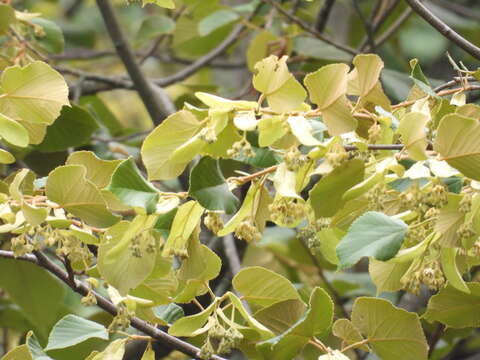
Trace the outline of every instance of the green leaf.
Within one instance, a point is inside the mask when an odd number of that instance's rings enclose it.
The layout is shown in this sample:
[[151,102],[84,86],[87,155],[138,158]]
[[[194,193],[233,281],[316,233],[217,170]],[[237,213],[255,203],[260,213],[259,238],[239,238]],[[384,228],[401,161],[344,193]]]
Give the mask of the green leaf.
[[24,215],[26,220],[30,225],[35,226],[36,226],[44,222],[47,217],[49,212],[47,208],[40,207],[36,207],[25,202],[22,202],[21,208],[22,212]]
[[205,36],[210,34],[219,28],[226,25],[231,23],[239,19],[240,17],[235,11],[228,9],[222,9],[214,12],[203,18],[198,24],[198,32],[201,36]]
[[10,299],[20,308],[25,316],[35,327],[37,332],[42,338],[46,338],[50,329],[62,314],[59,306],[52,306],[52,304],[62,304],[64,297],[64,289],[62,285],[46,271],[34,264],[20,261],[5,259],[0,260],[0,274],[10,274],[7,276],[0,276],[0,287],[8,294]]
[[316,146],[322,143],[313,136],[313,128],[311,124],[307,120],[304,116],[290,116],[287,121],[290,126],[292,132],[301,144],[308,146]]
[[279,38],[268,30],[264,30],[259,32],[249,43],[246,56],[248,69],[252,72],[254,72],[255,64],[260,61],[264,58],[268,56],[271,51],[271,45]]
[[189,195],[196,200],[205,208],[209,210],[219,210],[223,211],[227,214],[231,214],[236,211],[239,204],[239,201],[235,195],[233,195],[229,189],[221,172],[218,161],[209,157],[204,157],[191,169],[190,178]]
[[8,67],[3,71],[0,82],[3,93],[0,99],[0,112],[10,117],[15,120],[22,120],[38,124],[52,124],[59,115],[61,110],[64,105],[69,105],[68,96],[68,87],[62,75],[53,69],[48,64],[38,61],[34,61],[23,67],[15,66]]
[[396,307],[386,300],[375,298],[371,298],[361,297],[356,300],[353,306],[351,317],[353,325],[369,340],[369,344],[382,360],[397,360],[400,353],[403,360],[427,360],[428,346],[421,325],[418,315]]
[[304,82],[307,88],[312,102],[315,103],[322,112],[322,117],[327,127],[330,134],[334,136],[355,130],[357,126],[357,121],[352,116],[346,99],[348,66],[345,64],[333,64],[324,66],[315,72],[309,74],[305,77]]
[[185,316],[184,311],[182,307],[176,304],[172,303],[171,303],[167,305],[161,305],[154,308],[153,310],[156,316],[163,320],[167,324],[171,324],[175,322],[177,320]]
[[178,320],[168,329],[168,333],[173,336],[179,337],[180,336],[185,336],[190,337],[198,335],[206,331],[206,330],[201,328],[207,321],[209,317],[215,309],[217,305],[214,300],[207,308],[201,312],[197,314],[184,317]]
[[470,118],[457,114],[449,114],[444,116],[440,122],[434,144],[434,149],[441,155],[441,160],[445,160],[453,167],[461,172],[466,176],[476,180],[480,180],[480,143],[478,140],[480,136],[480,122],[476,119]]
[[469,290],[469,294],[457,289],[450,285],[442,289],[435,295],[431,297],[427,306],[427,310],[423,316],[428,322],[438,321],[452,328],[463,328],[472,327],[476,328],[480,326],[480,283],[471,282],[466,284]]
[[430,118],[426,114],[419,112],[410,112],[403,117],[397,130],[401,137],[406,149],[407,149],[411,158],[418,161],[427,160],[426,150],[428,142],[426,137],[425,128]]
[[333,303],[329,296],[323,289],[316,287],[312,292],[310,297],[308,309],[296,323],[282,334],[276,337],[259,344],[258,347],[262,352],[269,351],[271,358],[292,359],[308,342],[314,336],[322,335],[331,325],[333,317]]
[[197,226],[204,211],[204,208],[195,201],[189,201],[179,207],[172,224],[169,236],[164,246],[162,254],[164,256],[178,255],[181,253],[186,251],[188,240]]
[[302,36],[295,36],[293,43],[293,50],[300,55],[310,57],[316,59],[325,60],[335,62],[350,62],[352,57],[351,54],[339,49],[332,45],[328,44],[321,40],[312,37]]
[[458,245],[459,237],[457,231],[464,222],[465,218],[465,214],[459,211],[459,204],[462,199],[461,195],[449,193],[448,196],[448,203],[440,209],[440,212],[435,223],[434,230],[440,234],[441,234],[440,244],[444,246],[451,247]]
[[[96,122],[86,110],[74,104],[72,107],[63,107],[60,115],[53,124],[48,127],[45,137],[42,142],[35,148],[42,152],[56,152],[66,150],[72,147],[78,147],[88,143],[92,134],[98,127]],[[75,128],[75,132],[71,130]]]
[[46,19],[38,17],[31,19],[32,23],[42,28],[41,35],[38,35],[38,31],[35,31],[35,38],[37,43],[45,50],[50,53],[59,54],[63,52],[65,43],[64,37],[61,29],[56,23]]
[[148,173],[149,180],[163,180],[177,177],[185,168],[197,153],[195,150],[190,152],[177,161],[173,161],[172,158],[176,150],[193,138],[193,137],[199,130],[202,127],[196,117],[190,111],[182,110],[168,117],[148,135],[142,145],[141,152],[142,158]]
[[358,262],[362,257],[371,256],[378,260],[386,261],[394,257],[399,250],[407,233],[408,227],[403,221],[390,217],[378,212],[369,211],[354,221],[345,236],[337,247],[337,255],[339,259],[339,269],[344,269],[352,266]]
[[1,137],[13,145],[21,147],[26,147],[29,143],[29,135],[27,130],[19,123],[5,115],[0,114],[0,137]]
[[48,356],[47,355],[39,343],[37,338],[33,332],[29,331],[27,334],[26,341],[28,348],[33,360],[54,360]]
[[104,188],[110,183],[112,174],[122,161],[123,160],[104,160],[97,157],[96,154],[90,151],[78,151],[71,154],[66,161],[66,165],[83,165],[86,169],[86,178],[93,183],[100,189]]
[[[117,222],[119,218],[108,211],[106,204],[99,190],[91,181],[86,178],[87,171],[85,167],[80,165],[67,165],[56,168],[49,174],[46,186],[46,193],[49,200],[57,203],[73,214],[92,226],[101,227],[108,227]],[[75,189],[83,189],[79,192]]]
[[300,299],[298,292],[292,284],[286,278],[270,270],[257,266],[242,269],[241,271],[236,274],[232,281],[233,288],[243,295],[244,299],[253,304],[263,307],[269,306],[277,302],[292,299]]
[[5,164],[10,164],[15,162],[16,160],[14,156],[9,152],[5,150],[1,149],[0,150],[0,163]]
[[125,347],[128,337],[123,339],[119,339],[112,342],[100,353],[96,354],[91,360],[122,360],[125,353]]
[[[140,285],[152,272],[155,266],[156,252],[155,240],[150,230],[158,217],[154,215],[137,215],[132,222],[126,221],[122,221],[107,230],[98,249],[98,269],[102,277],[111,285],[116,288],[122,296],[126,295],[130,290]],[[133,251],[129,248],[134,238],[137,242],[141,252],[139,256],[134,256]],[[145,249],[153,243],[149,250]]]
[[384,292],[392,292],[401,290],[403,287],[401,280],[403,276],[407,271],[411,265],[411,261],[398,263],[394,262],[384,262],[373,259],[370,259],[369,264],[369,273],[372,280],[377,288],[377,294]]
[[135,163],[132,157],[120,163],[113,173],[111,179],[110,183],[106,189],[113,193],[123,204],[137,208],[139,208],[149,214],[154,213],[159,199],[159,194],[157,189],[142,176]]
[[11,350],[0,359],[2,360],[33,360],[27,345],[25,344],[23,345],[18,346]]
[[347,161],[338,167],[337,167],[330,173],[322,178],[312,189],[309,194],[309,200],[316,217],[327,217],[335,215],[336,212],[342,208],[346,201],[342,197],[346,191],[364,179],[364,165],[363,161],[356,159]]
[[[350,320],[343,318],[335,321],[333,325],[332,330],[333,335],[342,339],[342,348],[347,346],[364,340],[364,339],[360,332],[353,324]],[[367,352],[371,351],[367,345],[362,345],[360,348]]]
[[144,6],[147,4],[154,4],[164,8],[170,9],[174,9],[175,8],[175,4],[173,0],[142,0],[143,6]]
[[441,250],[441,263],[443,272],[448,281],[449,285],[450,285],[459,290],[468,294],[470,291],[464,280],[462,279],[462,275],[459,270],[456,261],[457,253],[458,249],[452,248],[443,247]]
[[175,28],[175,22],[170,18],[164,15],[154,15],[156,16],[151,16],[144,19],[136,36],[135,40],[137,44],[141,44],[147,41],[157,38],[159,35],[172,33]]
[[290,299],[279,302],[277,302],[269,306],[263,308],[259,311],[255,313],[255,318],[273,331],[278,335],[285,332],[291,327],[305,314],[306,306],[304,302],[298,299]]
[[80,343],[91,338],[98,338],[108,340],[109,336],[107,330],[104,326],[97,323],[72,314],[68,314],[56,323],[49,336],[47,347],[44,349],[47,351],[69,347]]
[[12,7],[5,4],[0,4],[0,35],[3,35],[8,32],[9,28],[9,26],[15,22],[16,20],[15,12],[13,8]]
[[286,63],[287,57],[285,56],[280,59],[273,55],[255,64],[256,73],[253,78],[253,85],[257,90],[265,95],[272,110],[280,112],[285,112],[297,110],[301,107],[306,96],[306,91],[302,86],[289,71]]

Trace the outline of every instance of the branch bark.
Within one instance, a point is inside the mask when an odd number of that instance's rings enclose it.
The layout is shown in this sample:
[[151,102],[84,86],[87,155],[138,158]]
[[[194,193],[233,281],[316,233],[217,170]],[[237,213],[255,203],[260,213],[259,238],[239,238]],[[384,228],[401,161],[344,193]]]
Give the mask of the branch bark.
[[[43,268],[62,281],[74,291],[85,297],[91,290],[86,285],[76,279],[72,282],[68,273],[59,267],[40,251],[36,251],[32,254],[27,254],[19,257],[15,257],[12,251],[0,250],[0,257],[31,262]],[[160,342],[181,352],[196,359],[199,358],[200,349],[188,343],[168,334],[139,318],[133,317],[131,320],[131,326]],[[115,305],[107,299],[96,292],[92,291],[97,301],[97,305],[105,311],[114,316],[118,313]],[[217,360],[227,360],[219,356],[213,356],[212,359]]]
[[320,33],[322,33],[325,29],[330,14],[332,9],[335,2],[335,0],[325,0],[325,1],[318,14],[316,20],[315,25],[315,29]]
[[453,30],[434,14],[418,0],[406,0],[412,9],[426,21],[448,39],[464,50],[476,59],[480,60],[480,48],[473,44]]
[[161,99],[156,92],[152,85],[147,79],[142,72],[136,61],[135,56],[127,41],[125,36],[122,31],[112,6],[109,0],[97,0],[96,2],[101,14],[108,33],[120,59],[123,63],[130,77],[155,125],[160,124],[164,118],[168,116],[171,112],[165,104],[165,99]]

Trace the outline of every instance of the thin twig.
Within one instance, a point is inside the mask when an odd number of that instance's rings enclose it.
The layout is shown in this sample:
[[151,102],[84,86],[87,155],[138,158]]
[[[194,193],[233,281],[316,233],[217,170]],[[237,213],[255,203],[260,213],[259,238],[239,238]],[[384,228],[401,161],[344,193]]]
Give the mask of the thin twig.
[[348,46],[338,43],[330,38],[325,36],[299,18],[291,14],[282,7],[279,3],[274,0],[262,0],[272,6],[291,21],[295,23],[301,27],[305,31],[311,34],[315,37],[331,45],[348,53],[355,56],[358,52],[354,49]]
[[436,29],[444,36],[451,41],[464,50],[476,59],[480,60],[480,48],[473,44],[469,41],[460,35],[452,29],[439,18],[435,15],[426,7],[418,0],[406,0],[412,9],[426,21]]
[[450,10],[458,15],[480,21],[480,11],[472,9],[471,7],[464,6],[453,1],[441,0],[435,0],[434,2],[439,4],[442,7],[446,9]]
[[154,124],[157,125],[161,123],[164,118],[170,114],[157,95],[151,84],[144,75],[137,63],[133,52],[128,43],[118,21],[113,8],[109,0],[97,0],[96,2],[101,14],[108,33],[120,59],[123,63],[148,112]]
[[320,34],[324,31],[326,26],[332,9],[335,2],[335,0],[325,0],[325,1],[318,14],[316,18],[315,24],[315,28]]
[[[69,286],[73,290],[85,297],[90,292],[95,296],[98,306],[108,313],[114,316],[118,313],[115,305],[107,299],[89,288],[88,286],[77,280],[71,285],[68,273],[60,268],[41,252],[35,250],[34,254],[28,254],[21,256],[15,257],[13,251],[0,250],[0,257],[25,261],[33,263],[45,269]],[[182,340],[168,334],[140,319],[134,316],[131,320],[131,326],[158,341],[161,343],[180,351],[185,354],[193,357],[197,359],[200,353],[200,349]],[[211,359],[220,360],[225,360],[224,358],[214,355]]]
[[[400,0],[393,0],[393,1],[389,3],[389,5],[380,15],[375,17],[373,21],[372,30],[374,34],[378,31],[387,19],[393,12],[398,4],[399,4]],[[360,53],[361,52],[368,50],[368,46],[369,42],[367,36],[365,36],[358,48]]]
[[377,40],[376,38],[375,45],[377,47],[381,47],[392,35],[396,33],[396,32],[405,22],[409,18],[412,13],[412,9],[410,8],[406,8],[402,13],[390,26]]
[[365,29],[367,40],[371,52],[376,52],[376,46],[374,36],[373,28],[373,24],[369,23],[367,19],[365,17],[359,5],[358,0],[351,0],[353,4],[354,9],[356,13],[360,19]]

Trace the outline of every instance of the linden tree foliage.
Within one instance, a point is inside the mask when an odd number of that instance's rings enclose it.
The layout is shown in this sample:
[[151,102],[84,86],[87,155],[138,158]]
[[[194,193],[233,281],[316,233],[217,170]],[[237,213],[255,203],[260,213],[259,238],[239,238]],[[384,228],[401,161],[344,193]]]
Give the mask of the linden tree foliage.
[[[0,0],[0,327],[4,360],[77,359],[100,360],[189,358],[212,359],[378,359],[392,360],[463,359],[478,351],[478,329],[480,325],[480,123],[478,49],[465,38],[450,40],[472,56],[463,59],[458,51],[445,55],[448,25],[478,31],[478,25],[463,18],[476,15],[464,4],[435,4],[436,18],[427,17],[432,29],[418,17],[408,20],[412,10],[424,17],[423,5],[414,0],[404,2],[354,2],[350,19],[331,21],[346,2],[254,0],[250,1],[180,0],[23,2]],[[448,76],[443,83],[434,78],[442,59]],[[338,28],[344,20],[351,28]]]

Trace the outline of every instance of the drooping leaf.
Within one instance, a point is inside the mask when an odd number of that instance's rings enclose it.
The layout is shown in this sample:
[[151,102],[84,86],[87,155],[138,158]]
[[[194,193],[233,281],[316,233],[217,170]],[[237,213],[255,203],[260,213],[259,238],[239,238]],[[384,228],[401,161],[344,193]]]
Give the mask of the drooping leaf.
[[180,174],[197,153],[196,150],[202,150],[195,148],[188,152],[180,159],[176,161],[171,160],[175,151],[194,137],[201,126],[199,122],[191,112],[183,110],[170,116],[166,119],[147,136],[142,145],[141,152],[143,161],[147,170],[149,180],[161,180],[174,178]]
[[317,217],[324,217],[333,216],[345,204],[345,200],[342,199],[343,194],[350,188],[359,183],[364,179],[364,164],[361,160],[355,159],[346,162],[336,168],[330,173],[322,178],[312,189],[309,194],[309,200]]
[[154,212],[159,199],[159,194],[157,189],[149,182],[144,178],[138,169],[133,159],[131,157],[118,165],[112,175],[110,183],[106,189],[112,193],[124,204],[135,208],[139,208],[149,214]]
[[296,110],[300,108],[306,96],[306,91],[302,86],[289,71],[286,63],[287,57],[279,58],[273,55],[255,64],[256,73],[253,78],[253,85],[258,91],[265,95],[272,110],[280,112],[284,112]]
[[470,293],[468,294],[449,285],[441,290],[435,295],[431,297],[427,306],[427,310],[422,317],[431,322],[438,321],[452,328],[480,327],[480,284],[474,282],[466,283]]
[[382,213],[370,211],[364,214],[353,223],[345,236],[337,247],[337,255],[339,259],[339,268],[344,269],[352,266],[365,256],[371,256],[378,260],[386,261],[394,257],[400,249],[406,235],[408,227],[403,221],[386,216]]
[[107,330],[104,326],[97,323],[72,314],[64,316],[59,322],[57,322],[50,333],[47,346],[44,351],[64,348],[72,346],[91,338],[98,338],[108,340],[109,336]]
[[[59,116],[52,125],[47,128],[46,134],[42,142],[37,147],[38,150],[42,152],[56,152],[65,150],[72,147],[78,147],[84,145],[89,141],[92,134],[98,127],[96,122],[86,110],[74,104],[72,107],[63,107]],[[71,130],[75,128],[75,132]]]
[[278,335],[285,332],[291,327],[302,317],[306,310],[306,306],[304,302],[298,299],[290,299],[279,302],[277,302],[269,306],[263,308],[255,313],[255,318],[272,330]]
[[[108,227],[117,222],[119,218],[108,211],[106,204],[99,190],[91,181],[86,178],[87,171],[85,167],[80,165],[65,165],[57,168],[49,174],[46,186],[46,192],[48,199],[62,206],[68,211],[84,220],[87,224],[98,227]],[[82,189],[82,191],[76,191],[76,189]]]
[[272,44],[279,38],[267,29],[258,33],[250,42],[247,51],[247,63],[248,69],[252,72],[254,72],[254,68],[256,63],[260,61],[271,53],[272,49]]
[[410,112],[402,118],[398,128],[398,132],[401,136],[404,143],[405,147],[409,152],[410,156],[415,160],[420,161],[427,159],[426,151],[427,145],[427,140],[425,131],[425,127],[430,118],[422,112]]
[[284,277],[270,270],[257,266],[245,268],[238,272],[232,281],[233,286],[235,290],[242,294],[245,299],[250,303],[263,307],[269,306],[277,302],[292,299],[300,299],[298,293],[293,285]]
[[377,288],[377,295],[385,291],[388,292],[392,292],[397,291],[403,288],[403,284],[401,283],[401,279],[411,265],[411,261],[405,262],[396,263],[390,262],[384,262],[373,259],[370,259],[369,264],[369,273],[372,280]]
[[442,160],[446,160],[448,164],[461,172],[466,176],[476,180],[480,180],[480,143],[478,140],[480,136],[480,122],[476,119],[471,118],[456,114],[449,114],[444,116],[440,122],[434,144],[434,148],[440,155]]
[[447,279],[449,284],[458,290],[459,290],[468,294],[470,291],[468,287],[463,279],[461,274],[458,268],[456,260],[457,254],[457,248],[448,248],[446,247],[441,249],[441,259],[442,269],[444,274]]
[[191,169],[190,178],[189,195],[199,202],[200,205],[209,210],[217,210],[224,211],[227,215],[235,212],[239,204],[239,201],[236,196],[232,194],[228,187],[222,174],[217,160],[208,157],[204,157]]
[[125,347],[128,337],[123,339],[119,339],[112,342],[101,352],[92,357],[91,360],[122,360],[125,353]]
[[4,70],[1,77],[0,82],[3,93],[0,99],[0,111],[15,120],[22,120],[38,124],[52,124],[59,115],[61,110],[64,105],[69,105],[68,96],[68,87],[63,77],[56,71],[47,64],[40,61],[34,61],[23,67],[15,66],[9,67]]
[[215,309],[217,303],[213,302],[205,309],[201,312],[197,314],[184,317],[178,320],[169,328],[168,333],[174,336],[186,336],[191,337],[200,334],[209,329],[202,329],[202,327],[206,322],[208,318],[212,313]]
[[305,85],[308,89],[311,101],[315,103],[322,112],[322,116],[330,134],[334,136],[355,130],[357,126],[357,122],[350,113],[346,99],[348,66],[344,64],[331,64],[323,67],[313,73],[307,75],[304,80]]
[[356,300],[353,306],[351,318],[354,326],[369,340],[369,344],[380,358],[386,360],[397,360],[400,353],[403,360],[427,360],[428,346],[417,314],[395,307],[385,299],[360,297]]
[[189,201],[178,208],[167,240],[164,246],[162,254],[164,256],[169,256],[174,254],[179,255],[181,253],[186,251],[188,239],[197,226],[204,211],[204,208],[195,201]]
[[16,160],[14,156],[9,152],[5,150],[1,149],[0,150],[0,163],[5,164],[10,164],[15,162]]

